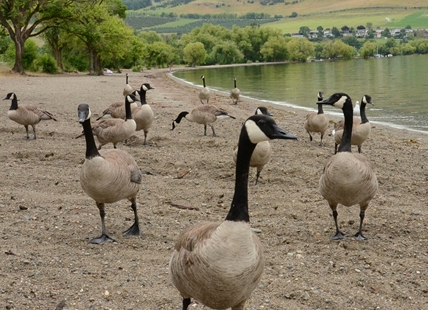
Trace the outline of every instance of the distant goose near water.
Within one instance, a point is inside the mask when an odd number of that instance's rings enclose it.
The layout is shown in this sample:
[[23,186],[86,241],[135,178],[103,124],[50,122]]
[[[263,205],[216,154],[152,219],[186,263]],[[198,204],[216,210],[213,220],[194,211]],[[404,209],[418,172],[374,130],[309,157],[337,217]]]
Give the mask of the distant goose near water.
[[81,168],[80,177],[80,181],[82,188],[88,196],[95,200],[101,219],[102,233],[100,237],[94,238],[89,242],[99,244],[115,240],[107,234],[105,223],[105,203],[114,203],[123,199],[128,199],[131,203],[131,207],[134,213],[134,223],[129,229],[124,232],[124,236],[140,236],[140,230],[137,212],[137,203],[136,198],[142,182],[142,174],[133,157],[123,150],[111,149],[98,151],[96,147],[90,122],[91,112],[88,104],[80,104],[78,107],[78,118],[83,127],[84,134],[86,142],[86,152],[85,161]]
[[250,160],[257,143],[271,139],[296,139],[296,137],[286,132],[276,124],[272,118],[266,115],[261,114],[252,116],[244,122],[239,137],[235,187],[232,203],[228,214],[223,222],[203,222],[195,224],[185,229],[178,238],[169,264],[169,272],[173,283],[182,297],[182,310],[188,310],[192,297],[205,306],[214,309],[224,309],[243,310],[247,300],[258,284],[262,276],[265,262],[262,245],[259,239],[252,230],[249,222],[248,201],[248,177]]
[[232,103],[235,104],[237,104],[239,100],[240,92],[239,88],[237,88],[236,83],[236,77],[234,77],[234,88],[231,90],[230,95],[231,100],[232,98]]
[[346,236],[339,229],[337,218],[337,205],[341,204],[348,207],[358,204],[360,207],[360,222],[359,229],[355,237],[362,240],[366,239],[362,233],[362,227],[367,207],[374,196],[378,188],[377,178],[368,159],[364,155],[351,153],[351,139],[353,124],[353,108],[351,99],[346,93],[336,93],[319,103],[332,105],[343,110],[344,118],[344,127],[342,140],[337,153],[329,158],[326,163],[322,174],[319,181],[319,190],[322,196],[327,200],[332,211],[337,233],[331,238],[335,240],[344,238]]
[[203,105],[193,109],[190,113],[186,111],[181,112],[177,117],[172,123],[172,131],[175,127],[175,123],[179,124],[183,117],[189,121],[204,125],[204,135],[206,135],[207,126],[210,126],[212,130],[213,136],[216,136],[213,124],[218,118],[222,117],[235,119],[235,117],[228,114],[225,110],[218,108],[213,105]]
[[23,106],[18,106],[18,100],[16,94],[10,91],[3,100],[11,100],[11,105],[8,114],[9,119],[10,119],[21,125],[24,125],[26,132],[26,139],[29,139],[29,135],[28,126],[32,126],[34,140],[36,140],[36,130],[35,126],[42,120],[52,120],[57,121],[52,114],[48,112],[29,105]]
[[[362,151],[361,147],[363,143],[367,140],[371,133],[371,128],[372,126],[366,116],[365,109],[367,104],[374,104],[370,95],[364,95],[361,101],[360,111],[359,114],[361,117],[361,119],[353,117],[353,125],[352,132],[351,145],[358,145],[358,152],[361,153]],[[339,121],[335,126],[334,138],[335,140],[335,154],[337,151],[338,146],[341,142],[344,129],[343,121]]]
[[324,113],[323,108],[321,103],[319,103],[323,98],[323,92],[318,92],[318,112],[314,112],[307,115],[306,114],[306,119],[304,123],[304,127],[308,134],[309,134],[310,142],[313,139],[311,133],[320,133],[321,137],[320,144],[322,147],[322,143],[323,137],[328,128],[328,124],[329,122],[328,117]]
[[204,100],[206,100],[207,105],[209,103],[210,95],[210,91],[206,86],[205,79],[204,75],[201,75],[200,79],[201,78],[203,82],[203,87],[199,94],[199,98],[202,104],[204,104]]
[[[250,167],[254,167],[257,169],[256,176],[256,180],[254,185],[257,185],[260,174],[266,164],[269,162],[272,155],[272,149],[271,145],[269,141],[262,141],[257,143],[256,147],[253,152],[250,162]],[[262,114],[272,116],[266,107],[258,107],[255,112],[255,114]],[[237,163],[238,146],[233,153],[233,158],[236,165],[236,161]]]

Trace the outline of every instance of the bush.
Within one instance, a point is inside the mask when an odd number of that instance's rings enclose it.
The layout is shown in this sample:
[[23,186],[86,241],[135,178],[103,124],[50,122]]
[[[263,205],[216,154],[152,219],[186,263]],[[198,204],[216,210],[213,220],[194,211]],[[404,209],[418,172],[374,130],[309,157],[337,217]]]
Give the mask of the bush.
[[[25,41],[24,48],[24,52],[22,56],[22,63],[25,70],[34,70],[34,62],[37,58],[38,54],[38,46],[33,40],[29,39]],[[4,60],[12,67],[15,63],[15,55],[16,51],[15,44],[12,42],[9,46],[4,55]]]
[[49,54],[43,54],[37,59],[37,63],[42,72],[52,74],[58,73],[58,68],[55,59]]

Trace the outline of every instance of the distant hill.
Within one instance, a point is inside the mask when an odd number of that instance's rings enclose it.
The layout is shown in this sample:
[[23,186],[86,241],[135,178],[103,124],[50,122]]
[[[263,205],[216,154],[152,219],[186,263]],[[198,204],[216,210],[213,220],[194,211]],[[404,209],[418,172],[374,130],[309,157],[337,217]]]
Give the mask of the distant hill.
[[[126,21],[135,29],[155,29],[160,32],[174,32],[183,27],[191,28],[204,22],[219,24],[222,15],[229,20],[227,24],[231,25],[231,19],[241,20],[245,17],[254,13],[258,15],[262,13],[265,18],[236,24],[240,26],[250,24],[259,24],[278,28],[284,33],[298,32],[301,26],[306,26],[314,30],[319,26],[326,28],[347,26],[354,27],[371,23],[374,28],[397,27],[428,28],[428,0],[411,0],[407,1],[395,0],[362,1],[358,0],[260,0],[221,0],[212,2],[201,0],[123,0],[124,4],[135,9],[127,11],[128,17]],[[153,17],[149,18],[146,16],[157,16],[158,20],[154,22]],[[217,19],[217,23],[208,21]]]

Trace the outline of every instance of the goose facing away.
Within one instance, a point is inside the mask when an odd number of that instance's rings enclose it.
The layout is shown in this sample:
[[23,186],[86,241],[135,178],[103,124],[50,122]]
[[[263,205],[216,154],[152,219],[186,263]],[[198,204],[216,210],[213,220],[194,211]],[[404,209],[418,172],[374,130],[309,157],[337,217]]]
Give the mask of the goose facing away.
[[136,123],[136,131],[140,131],[143,130],[144,134],[144,140],[143,145],[147,145],[147,136],[150,129],[154,120],[154,114],[152,109],[146,100],[146,92],[151,89],[155,89],[148,83],[143,83],[140,88],[140,97],[141,105],[138,107],[132,110],[133,117]]
[[[322,143],[323,137],[328,128],[328,124],[329,122],[328,118],[325,113],[324,115],[322,104],[318,103],[318,112],[314,112],[307,115],[306,114],[306,119],[304,123],[304,127],[307,132],[309,135],[310,142],[311,141],[313,140],[311,133],[320,133],[321,137],[320,144],[320,146],[324,145]],[[323,100],[323,92],[318,92],[318,102]]]
[[204,125],[204,135],[206,135],[207,126],[210,126],[212,130],[213,136],[216,136],[213,124],[218,118],[228,118],[237,119],[233,116],[228,114],[225,110],[218,108],[213,105],[203,105],[193,109],[190,113],[186,111],[181,112],[177,117],[172,123],[172,131],[175,127],[175,123],[179,124],[183,117],[189,121]]
[[[367,139],[370,135],[371,131],[371,125],[368,120],[366,116],[365,109],[367,104],[374,104],[370,95],[364,95],[361,101],[360,111],[359,114],[362,119],[353,118],[353,124],[351,141],[351,145],[358,145],[358,152],[361,153],[362,149],[361,150],[362,145]],[[336,125],[334,134],[335,144],[335,154],[337,151],[338,145],[340,145],[342,139],[343,131],[343,121],[339,121]]]
[[[118,142],[122,142],[126,140],[132,136],[135,132],[136,128],[136,122],[132,117],[131,106],[131,102],[138,101],[140,100],[131,94],[125,97],[125,104],[126,116],[125,120],[116,118],[112,119],[106,119],[101,121],[93,126],[92,129],[93,135],[96,136],[100,144],[98,148],[100,150],[105,144],[112,143],[115,149]],[[84,133],[75,138],[81,138],[85,133]]]
[[16,94],[10,91],[3,100],[11,100],[11,105],[8,114],[9,119],[10,119],[21,125],[24,125],[26,132],[26,139],[29,139],[29,135],[28,126],[32,126],[34,140],[36,140],[36,130],[35,126],[42,120],[52,120],[57,121],[52,114],[48,112],[29,105],[25,106],[18,106],[18,100]]
[[337,233],[331,238],[335,240],[344,238],[345,236],[339,229],[337,218],[337,205],[341,204],[348,207],[359,204],[360,208],[360,223],[358,232],[353,236],[358,239],[363,240],[367,239],[362,235],[362,226],[366,210],[371,200],[374,196],[378,188],[377,178],[368,159],[363,155],[359,153],[355,154],[351,152],[351,139],[353,123],[353,108],[351,99],[346,93],[336,93],[327,99],[320,102],[323,104],[328,104],[343,110],[345,120],[343,136],[337,153],[329,158],[326,163],[322,174],[319,181],[319,189],[322,196],[327,200],[332,211]]
[[239,88],[237,88],[236,83],[236,77],[234,77],[234,88],[232,89],[230,93],[230,97],[232,101],[232,104],[237,104],[239,100],[240,92]]
[[200,79],[201,78],[203,82],[203,87],[201,91],[199,93],[199,98],[202,104],[204,104],[204,100],[206,100],[207,105],[208,104],[210,97],[210,91],[206,86],[205,79],[204,75],[201,75]]
[[204,222],[193,225],[185,229],[176,242],[169,266],[170,275],[173,283],[180,293],[183,299],[183,310],[187,310],[193,297],[207,307],[214,309],[225,309],[242,310],[247,300],[260,281],[264,267],[263,249],[258,237],[252,231],[249,223],[248,202],[248,174],[251,155],[257,143],[271,139],[296,139],[295,136],[286,132],[276,124],[272,118],[266,115],[252,115],[243,125],[239,138],[239,148],[236,170],[235,190],[230,209],[226,218],[223,222]]
[[[103,111],[101,116],[100,116],[96,119],[97,121],[101,119],[106,115],[110,115],[111,118],[116,118],[125,119],[126,115],[125,105],[124,107],[123,101],[119,101],[121,102],[116,102],[112,104],[106,109]],[[139,106],[140,106],[139,101],[132,101],[131,104],[131,111]],[[137,91],[139,90],[133,90],[129,95],[137,96],[139,92]]]
[[133,86],[129,85],[128,80],[128,73],[126,73],[126,84],[123,91],[123,96],[125,96],[129,95],[134,92]]
[[142,174],[133,157],[123,150],[110,149],[97,151],[90,122],[91,112],[88,104],[80,104],[78,107],[78,118],[83,127],[86,143],[86,152],[85,161],[82,166],[80,174],[80,181],[82,188],[88,196],[95,200],[97,206],[101,217],[102,233],[100,237],[95,238],[90,241],[91,243],[100,244],[105,242],[116,241],[108,235],[105,225],[105,203],[113,203],[123,199],[128,199],[131,203],[131,207],[134,213],[134,223],[129,229],[124,232],[124,236],[140,236],[139,222],[137,212],[137,205],[136,198],[142,182]]
[[[269,141],[260,141],[256,146],[252,154],[250,162],[250,167],[254,167],[257,169],[256,176],[256,180],[254,185],[257,185],[260,174],[264,167],[270,160],[272,153],[272,149],[271,145]],[[255,112],[255,114],[264,114],[269,116],[273,116],[266,107],[258,107]],[[236,165],[237,160],[238,147],[233,151],[233,159]]]

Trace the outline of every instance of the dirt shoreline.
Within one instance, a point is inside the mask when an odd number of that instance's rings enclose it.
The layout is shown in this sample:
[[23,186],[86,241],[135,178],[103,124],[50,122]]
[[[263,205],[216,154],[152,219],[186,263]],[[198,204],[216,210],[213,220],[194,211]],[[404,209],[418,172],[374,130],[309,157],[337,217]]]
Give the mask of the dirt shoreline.
[[[234,106],[226,94],[214,91],[210,102],[229,111],[237,120],[219,120],[214,124],[218,137],[203,136],[203,126],[184,121],[171,132],[171,122],[179,113],[200,105],[197,88],[169,76],[168,69],[151,69],[140,73],[128,72],[130,84],[136,88],[148,81],[155,89],[147,92],[147,98],[155,113],[155,122],[148,136],[150,146],[142,146],[143,134],[138,131],[128,144],[118,146],[131,154],[144,172],[143,186],[137,200],[142,232],[141,238],[125,238],[120,234],[132,224],[133,214],[126,200],[107,206],[106,223],[108,232],[119,242],[99,246],[87,243],[90,239],[100,234],[100,218],[95,204],[80,188],[79,174],[85,151],[84,140],[75,138],[82,130],[77,121],[77,104],[84,102],[89,103],[95,118],[111,103],[123,100],[122,91],[125,81],[125,73],[98,77],[76,74],[19,76],[12,74],[1,74],[0,97],[12,91],[17,94],[20,105],[32,104],[51,112],[59,120],[42,122],[37,126],[38,140],[24,141],[25,129],[7,118],[10,101],[4,101],[0,127],[0,157],[2,161],[0,188],[0,258],[0,309],[181,309],[181,298],[169,279],[168,264],[176,238],[185,226],[204,220],[222,221],[226,215],[233,195],[234,169],[232,155],[242,123],[262,102],[245,98]],[[258,186],[249,188],[249,207],[252,226],[261,230],[259,236],[264,246],[266,265],[262,281],[247,304],[247,309],[425,309],[428,305],[428,230],[427,167],[428,135],[379,125],[373,130],[371,138],[363,144],[363,152],[374,165],[379,182],[379,190],[367,209],[363,231],[369,241],[361,242],[350,238],[337,242],[329,240],[335,229],[328,203],[318,194],[318,182],[324,163],[334,152],[333,137],[325,137],[325,146],[319,147],[319,135],[311,143],[302,125],[307,111],[264,103],[280,126],[298,136],[298,141],[272,141],[274,155],[261,174]],[[358,228],[358,207],[347,208],[339,206],[339,224],[345,233],[354,234]],[[197,210],[180,209],[173,205],[198,207]],[[202,309],[202,305],[192,304],[191,309]],[[256,172],[251,169],[251,185]],[[327,95],[335,90],[324,90]]]

